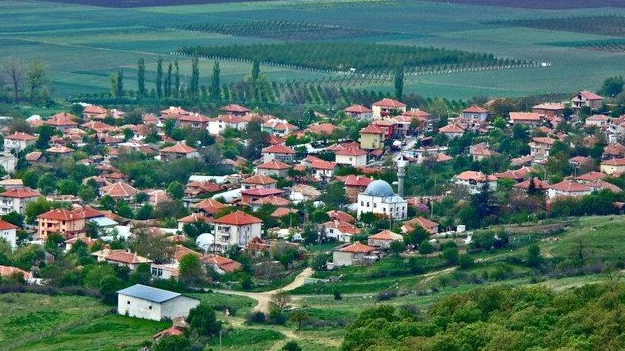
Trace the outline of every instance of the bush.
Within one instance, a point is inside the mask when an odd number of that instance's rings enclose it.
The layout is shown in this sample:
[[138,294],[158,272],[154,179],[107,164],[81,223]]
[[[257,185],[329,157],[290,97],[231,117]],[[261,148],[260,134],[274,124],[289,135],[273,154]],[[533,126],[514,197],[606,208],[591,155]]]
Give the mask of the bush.
[[336,290],[333,292],[334,300],[342,300],[342,296],[340,292]]
[[458,262],[460,269],[468,269],[474,266],[474,262],[473,258],[468,255],[463,255],[458,258]]
[[384,291],[380,292],[377,296],[377,301],[388,301],[396,297],[397,297],[397,292],[393,290],[388,290],[390,291]]
[[259,311],[255,311],[247,315],[246,319],[246,323],[251,324],[263,324],[267,323],[267,317],[265,313]]

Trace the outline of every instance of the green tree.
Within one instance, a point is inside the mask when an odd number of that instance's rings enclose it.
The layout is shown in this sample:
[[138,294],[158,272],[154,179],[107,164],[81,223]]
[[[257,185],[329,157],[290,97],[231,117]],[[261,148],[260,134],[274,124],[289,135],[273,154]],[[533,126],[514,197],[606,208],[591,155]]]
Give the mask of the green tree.
[[190,82],[189,87],[189,94],[192,99],[196,99],[198,98],[199,90],[199,78],[200,74],[199,69],[199,58],[197,54],[193,56],[192,61],[192,69]]
[[325,203],[326,205],[334,207],[339,207],[348,203],[348,198],[347,200],[346,193],[344,183],[340,182],[335,182],[328,185],[324,192],[323,192],[319,198],[319,200]]
[[302,349],[296,341],[289,341],[280,349],[283,351],[302,351]]
[[31,169],[27,170],[23,173],[21,178],[23,183],[26,187],[33,188],[37,188],[37,184],[39,179],[39,176],[36,171],[35,171]]
[[390,252],[396,255],[398,255],[404,251],[406,247],[406,244],[402,241],[393,241],[390,245],[389,250],[390,248]]
[[25,209],[25,214],[27,219],[27,223],[32,224],[34,223],[37,216],[50,210],[51,206],[50,202],[45,199],[45,197],[40,197],[35,200],[27,203]]
[[418,249],[419,253],[425,256],[426,256],[434,252],[434,248],[427,238],[426,240],[423,240],[419,245]]
[[212,98],[215,102],[220,100],[220,71],[219,60],[214,62],[212,78],[211,82],[212,86],[211,91]]
[[137,77],[138,86],[137,95],[138,99],[143,99],[145,95],[146,90],[145,87],[145,62],[143,58],[140,58],[138,62],[138,66]]
[[395,69],[394,76],[395,98],[399,100],[403,99],[404,79],[404,67],[400,65],[398,65]]
[[100,200],[100,205],[103,209],[108,211],[112,211],[115,209],[116,205],[116,201],[109,195],[104,195]]
[[252,62],[252,66],[251,77],[252,82],[257,82],[259,78],[260,74],[260,63],[257,59]]
[[201,304],[190,310],[189,314],[187,319],[189,323],[191,332],[197,333],[197,335],[210,337],[213,336],[218,335],[222,327],[221,322],[216,319],[216,315],[214,309],[205,305]]
[[161,99],[163,95],[163,83],[162,85],[163,77],[163,60],[160,56],[157,61],[156,83],[156,89],[157,99]]
[[458,264],[461,270],[462,269],[468,269],[474,266],[474,261],[472,257],[468,255],[460,255],[458,259]]
[[200,260],[198,256],[193,254],[185,254],[180,260],[179,266],[180,276],[180,280],[186,284],[192,286],[196,285],[204,280],[205,273]]
[[533,244],[528,247],[526,261],[528,266],[533,267],[537,267],[541,265],[542,259],[541,255],[540,248],[537,244]]
[[14,211],[11,212],[2,216],[2,220],[15,225],[19,227],[23,227],[24,221],[24,216]]
[[184,335],[178,336],[167,336],[162,338],[152,347],[151,351],[191,351],[192,349],[190,340]]
[[164,94],[167,98],[171,97],[172,93],[172,75],[173,67],[171,61],[168,65],[167,72],[164,83]]
[[38,181],[37,186],[40,190],[42,194],[47,195],[51,194],[55,191],[56,187],[56,180],[53,174],[48,172],[46,173],[45,173],[40,177]]
[[174,76],[174,88],[173,95],[176,99],[177,98],[179,97],[180,87],[180,80],[179,63],[177,58],[174,62],[175,73]]
[[449,247],[444,249],[442,253],[443,257],[447,262],[450,265],[454,265],[458,263],[459,255],[459,251],[457,247]]
[[138,210],[135,216],[136,220],[146,220],[152,218],[153,213],[154,209],[153,208],[150,204],[146,203]]
[[621,93],[623,89],[625,82],[622,76],[613,76],[615,77],[610,77],[604,80],[602,87],[600,91],[603,94],[610,97],[614,97]]
[[29,98],[31,102],[35,101],[40,95],[48,80],[46,74],[44,67],[39,61],[35,60],[30,63],[27,73],[27,85],[29,94]]
[[19,93],[24,83],[25,73],[26,68],[22,60],[14,57],[9,57],[0,62],[0,79],[9,83],[12,89],[13,93],[13,99],[16,104],[19,100]]
[[80,185],[75,181],[71,179],[63,179],[58,182],[57,185],[58,190],[59,194],[64,195],[78,195],[78,193],[81,189]]
[[184,196],[184,186],[181,182],[177,181],[172,181],[174,182],[170,183],[166,191],[168,195],[175,199],[182,199]]
[[38,128],[38,138],[35,144],[36,148],[40,150],[45,150],[49,148],[50,146],[49,142],[55,131],[53,127],[49,125],[43,125]]

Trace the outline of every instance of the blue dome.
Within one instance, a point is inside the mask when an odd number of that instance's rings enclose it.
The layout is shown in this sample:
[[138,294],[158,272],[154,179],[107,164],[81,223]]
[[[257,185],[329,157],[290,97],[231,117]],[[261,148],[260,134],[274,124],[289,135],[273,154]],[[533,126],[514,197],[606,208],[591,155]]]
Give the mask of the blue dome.
[[364,193],[366,195],[380,197],[387,197],[394,196],[394,192],[390,184],[383,180],[375,180],[368,185]]

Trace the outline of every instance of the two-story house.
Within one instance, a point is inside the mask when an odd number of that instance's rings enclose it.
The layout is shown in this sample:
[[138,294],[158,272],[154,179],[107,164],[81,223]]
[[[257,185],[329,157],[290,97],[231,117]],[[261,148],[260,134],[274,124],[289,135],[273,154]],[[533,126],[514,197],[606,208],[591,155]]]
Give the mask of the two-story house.
[[217,250],[224,251],[229,247],[233,246],[244,247],[254,238],[260,238],[261,236],[262,225],[263,221],[258,218],[241,211],[237,211],[214,220],[214,233],[215,246]]
[[41,195],[38,191],[28,188],[13,188],[1,193],[0,194],[0,215],[4,215],[11,212],[15,212],[20,214],[24,214],[25,207],[28,203],[36,199]]

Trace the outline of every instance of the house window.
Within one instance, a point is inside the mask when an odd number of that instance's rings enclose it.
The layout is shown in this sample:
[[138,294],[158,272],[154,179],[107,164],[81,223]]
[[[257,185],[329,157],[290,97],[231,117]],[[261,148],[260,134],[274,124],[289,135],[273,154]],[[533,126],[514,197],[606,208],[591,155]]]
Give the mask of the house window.
[[130,305],[130,301],[127,301],[127,305]]
[[152,306],[150,304],[149,309],[150,310],[152,310]]

